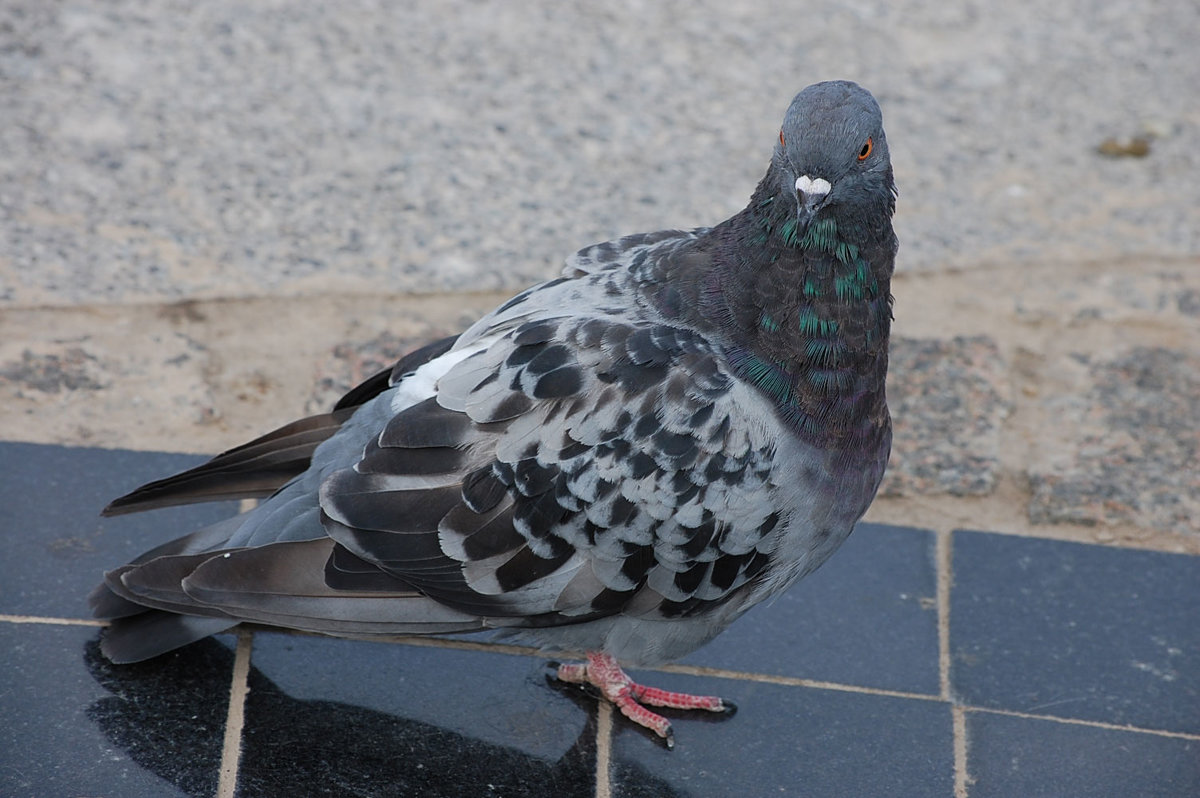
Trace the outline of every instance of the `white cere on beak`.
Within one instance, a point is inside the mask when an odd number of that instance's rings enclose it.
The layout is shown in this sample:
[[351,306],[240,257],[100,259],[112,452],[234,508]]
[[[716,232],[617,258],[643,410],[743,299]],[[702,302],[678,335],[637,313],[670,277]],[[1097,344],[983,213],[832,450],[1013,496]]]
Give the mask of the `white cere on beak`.
[[795,184],[796,190],[807,196],[820,195],[825,195],[829,193],[831,189],[831,184],[826,180],[822,178],[813,179],[806,175],[798,177]]

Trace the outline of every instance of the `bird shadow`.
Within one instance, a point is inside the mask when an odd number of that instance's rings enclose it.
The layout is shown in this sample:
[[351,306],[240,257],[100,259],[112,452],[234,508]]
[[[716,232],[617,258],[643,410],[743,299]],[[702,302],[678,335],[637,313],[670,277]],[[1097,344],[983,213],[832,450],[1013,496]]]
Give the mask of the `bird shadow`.
[[[247,678],[250,691],[238,778],[239,795],[360,795],[435,798],[476,798],[483,795],[524,796],[593,796],[596,788],[596,704],[581,691],[560,691],[587,713],[587,722],[572,746],[554,761],[420,721],[342,702],[300,699],[290,696],[253,666]],[[216,793],[234,654],[227,646],[210,638],[145,663],[115,666],[100,653],[97,639],[87,642],[82,656],[88,672],[110,695],[91,704],[85,712],[108,739],[138,765],[190,796],[210,796]],[[637,795],[685,798],[683,794],[635,763],[613,763],[613,775],[621,783],[638,785]]]

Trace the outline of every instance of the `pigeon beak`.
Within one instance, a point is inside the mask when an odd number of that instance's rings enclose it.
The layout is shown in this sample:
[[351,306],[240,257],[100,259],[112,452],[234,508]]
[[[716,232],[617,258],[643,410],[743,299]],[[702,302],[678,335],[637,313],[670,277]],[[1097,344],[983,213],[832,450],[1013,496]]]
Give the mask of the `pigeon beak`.
[[795,185],[798,210],[798,220],[805,226],[827,201],[832,187],[828,180],[821,178],[812,178],[806,174],[797,178]]

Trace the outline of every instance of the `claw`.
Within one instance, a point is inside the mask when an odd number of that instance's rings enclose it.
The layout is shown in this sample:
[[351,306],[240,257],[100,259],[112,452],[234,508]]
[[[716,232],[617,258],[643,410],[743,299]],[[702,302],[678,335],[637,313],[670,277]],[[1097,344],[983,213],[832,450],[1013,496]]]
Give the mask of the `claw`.
[[588,663],[552,664],[560,681],[594,687],[626,717],[633,722],[653,732],[661,738],[668,749],[674,749],[674,737],[670,722],[664,717],[650,710],[647,706],[687,710],[698,709],[729,715],[736,713],[736,705],[715,696],[699,696],[663,690],[638,684],[629,677],[611,656],[599,653],[588,653]]

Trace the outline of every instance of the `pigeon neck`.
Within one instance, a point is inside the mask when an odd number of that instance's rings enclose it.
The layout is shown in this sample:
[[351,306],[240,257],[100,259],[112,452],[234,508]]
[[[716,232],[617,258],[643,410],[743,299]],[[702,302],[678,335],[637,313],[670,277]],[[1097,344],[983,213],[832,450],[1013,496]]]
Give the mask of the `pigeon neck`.
[[730,360],[737,373],[775,401],[780,414],[805,438],[820,445],[862,446],[881,439],[888,427],[884,390],[891,315],[890,283],[896,243],[890,224],[890,204],[879,208],[879,216],[888,221],[874,236],[835,215],[821,217],[801,231],[791,210],[766,189],[774,183],[769,173],[745,211],[714,230],[718,254],[704,290],[705,315],[726,329]]

